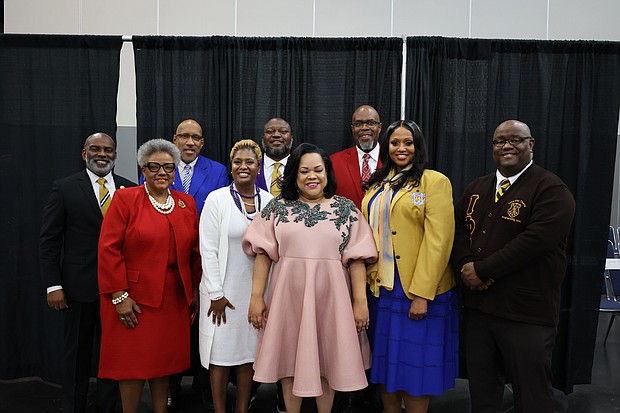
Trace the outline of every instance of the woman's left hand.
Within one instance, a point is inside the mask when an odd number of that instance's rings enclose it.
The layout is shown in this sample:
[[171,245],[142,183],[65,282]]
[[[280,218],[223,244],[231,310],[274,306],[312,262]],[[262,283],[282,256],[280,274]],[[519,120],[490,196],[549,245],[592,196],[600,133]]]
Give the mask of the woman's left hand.
[[410,319],[415,320],[421,320],[426,316],[427,312],[427,299],[421,297],[415,296],[411,304],[408,315]]
[[368,306],[366,301],[362,302],[358,300],[359,301],[354,301],[353,306],[353,311],[356,327],[358,333],[368,329],[370,323]]
[[218,326],[222,323],[226,324],[226,314],[225,312],[227,307],[234,310],[235,308],[233,304],[229,302],[229,301],[225,296],[217,300],[212,300],[207,315],[208,316],[212,317],[212,322]]

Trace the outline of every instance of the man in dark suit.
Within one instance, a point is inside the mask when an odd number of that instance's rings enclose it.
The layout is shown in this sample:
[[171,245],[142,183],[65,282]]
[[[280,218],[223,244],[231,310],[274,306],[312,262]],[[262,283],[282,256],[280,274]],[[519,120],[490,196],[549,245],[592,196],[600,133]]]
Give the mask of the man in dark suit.
[[188,119],[181,122],[178,126],[175,134],[173,137],[173,143],[178,147],[181,152],[181,162],[176,171],[174,183],[170,188],[190,194],[195,200],[199,216],[201,214],[205,199],[211,191],[220,188],[229,184],[228,174],[225,166],[217,162],[200,155],[200,151],[204,145],[204,138],[202,135],[202,129],[199,123],[192,119]]
[[[105,133],[95,133],[86,139],[82,153],[86,169],[78,173],[54,182],[51,194],[44,209],[40,238],[40,264],[42,277],[47,286],[47,302],[51,309],[64,312],[64,336],[63,409],[65,413],[82,413],[86,411],[89,381],[92,371],[97,369],[97,364],[92,365],[91,360],[98,360],[100,336],[99,294],[97,285],[97,247],[103,216],[115,191],[121,188],[136,185],[130,181],[112,173],[117,155],[113,139]],[[103,412],[120,410],[117,383],[110,380],[98,380],[96,409]]]
[[290,154],[293,142],[293,136],[291,128],[288,122],[281,118],[272,118],[264,125],[262,138],[263,158],[256,180],[256,185],[260,188],[269,191],[274,197],[280,194],[281,190],[281,184],[283,177],[283,172]]
[[[204,145],[204,139],[201,126],[196,120],[188,119],[180,122],[173,137],[173,142],[181,152],[181,161],[177,168],[174,181],[170,188],[187,193],[195,199],[198,215],[202,212],[205,200],[211,191],[229,185],[228,174],[225,166],[199,154]],[[191,346],[191,358],[192,370],[194,377],[192,386],[195,391],[201,394],[206,404],[212,404],[209,377],[208,371],[201,364],[198,349],[198,323],[196,319],[192,325],[190,342]],[[182,390],[181,383],[183,373],[170,376],[170,390],[168,400],[168,407],[173,407],[177,402],[178,397]]]
[[362,187],[374,172],[381,164],[379,157],[379,147],[378,142],[382,126],[378,112],[372,106],[362,105],[355,110],[352,117],[351,129],[355,145],[342,151],[334,153],[330,157],[337,182],[337,189],[336,194],[351,199],[359,209],[365,192]]
[[556,411],[552,388],[551,359],[559,313],[561,285],[566,271],[565,249],[575,210],[575,200],[561,178],[533,163],[534,139],[527,124],[516,120],[507,120],[497,127],[492,138],[493,156],[497,170],[472,182],[467,188],[455,208],[456,227],[452,258],[455,269],[459,269],[463,283],[463,334],[472,408],[473,413],[501,412],[505,381],[512,381],[515,413],[547,413]]

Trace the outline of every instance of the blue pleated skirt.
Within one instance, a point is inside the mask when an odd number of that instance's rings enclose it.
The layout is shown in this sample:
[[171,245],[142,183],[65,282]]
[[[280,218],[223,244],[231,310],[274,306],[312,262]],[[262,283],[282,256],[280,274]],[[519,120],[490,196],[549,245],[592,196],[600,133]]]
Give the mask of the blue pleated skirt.
[[433,301],[428,300],[427,316],[421,320],[413,320],[408,317],[411,301],[403,291],[397,269],[395,269],[394,289],[390,291],[382,288],[379,299],[369,295],[369,303],[371,326],[368,331],[372,349],[372,366],[370,374],[370,382],[385,385],[387,392],[404,391],[413,396],[440,395],[447,389],[455,386],[455,380],[458,374],[458,349],[459,345],[457,297],[453,289],[435,297]]

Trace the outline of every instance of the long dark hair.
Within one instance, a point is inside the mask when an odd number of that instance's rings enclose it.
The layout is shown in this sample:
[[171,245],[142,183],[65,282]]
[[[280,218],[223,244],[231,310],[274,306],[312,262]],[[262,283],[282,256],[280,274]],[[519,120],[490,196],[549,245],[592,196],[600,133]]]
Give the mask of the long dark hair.
[[298,189],[296,183],[297,175],[300,163],[301,157],[307,154],[316,153],[320,155],[324,163],[327,180],[326,186],[323,191],[326,198],[330,198],[334,196],[337,185],[331,161],[324,150],[310,143],[302,143],[292,151],[285,167],[281,193],[283,199],[288,200],[297,200],[299,197]]
[[390,138],[396,129],[402,127],[409,130],[413,136],[415,151],[412,168],[405,172],[402,178],[397,181],[393,189],[398,191],[407,181],[412,181],[414,187],[418,186],[423,173],[428,166],[428,155],[426,142],[422,132],[418,125],[414,121],[408,120],[401,120],[393,123],[388,127],[380,142],[380,152],[379,156],[383,164],[381,168],[377,169],[371,177],[366,185],[366,189],[385,180],[391,169],[395,167],[395,163],[392,160],[389,155]]

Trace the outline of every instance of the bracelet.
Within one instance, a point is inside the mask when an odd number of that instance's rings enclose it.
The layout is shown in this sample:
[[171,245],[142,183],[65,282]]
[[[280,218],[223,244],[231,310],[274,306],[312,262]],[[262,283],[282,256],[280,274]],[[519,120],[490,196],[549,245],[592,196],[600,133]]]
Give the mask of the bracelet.
[[112,299],[112,304],[116,305],[119,304],[129,297],[129,295],[127,291],[126,290],[123,294],[116,298]]

